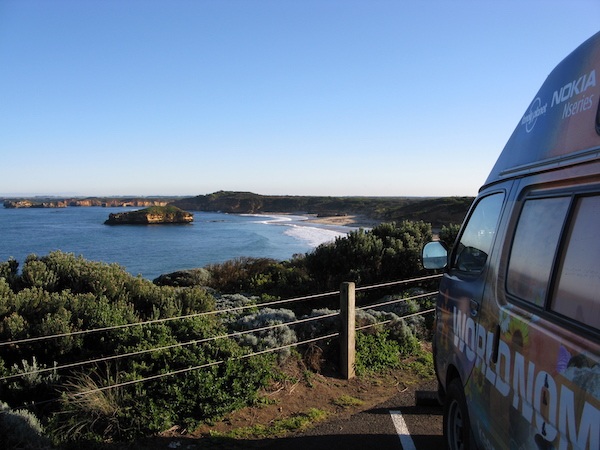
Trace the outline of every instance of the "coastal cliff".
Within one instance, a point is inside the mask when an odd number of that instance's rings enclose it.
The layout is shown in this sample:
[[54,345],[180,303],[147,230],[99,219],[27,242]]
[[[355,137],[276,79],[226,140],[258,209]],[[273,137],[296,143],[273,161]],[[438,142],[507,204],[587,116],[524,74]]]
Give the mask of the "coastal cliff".
[[109,198],[91,197],[89,198],[48,199],[5,199],[3,203],[5,208],[54,208],[77,207],[140,207],[165,206],[177,198]]
[[64,200],[51,201],[39,202],[33,202],[30,200],[25,199],[23,200],[4,200],[3,204],[5,208],[11,209],[18,208],[64,208],[68,206],[68,202]]
[[109,218],[104,223],[110,225],[139,224],[137,225],[162,224],[185,224],[193,222],[193,214],[190,213],[174,206],[153,206],[145,209],[120,213],[113,213],[109,214]]
[[275,213],[313,214],[319,217],[340,217],[357,215],[369,218],[377,222],[400,222],[404,220],[422,220],[438,227],[452,223],[460,225],[473,200],[473,197],[334,197],[312,196],[265,196],[248,192],[236,192],[220,191],[211,194],[176,200],[171,204],[187,210],[198,211],[207,211],[242,214]]

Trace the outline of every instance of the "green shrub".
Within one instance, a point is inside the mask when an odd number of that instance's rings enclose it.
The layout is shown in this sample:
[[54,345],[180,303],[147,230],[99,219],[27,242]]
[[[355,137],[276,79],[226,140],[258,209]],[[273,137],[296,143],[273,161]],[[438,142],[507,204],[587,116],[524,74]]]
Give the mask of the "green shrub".
[[[219,338],[228,332],[284,323],[303,317],[330,314],[328,300],[322,302],[310,313],[313,304],[286,309],[259,309],[262,300],[318,292],[322,287],[338,289],[339,282],[352,280],[362,283],[409,277],[419,271],[418,260],[421,244],[430,239],[431,227],[422,223],[403,222],[399,224],[383,224],[371,230],[359,230],[319,248],[314,252],[283,263],[267,259],[242,258],[153,282],[129,274],[118,265],[93,262],[61,252],[52,252],[46,256],[28,255],[20,275],[15,260],[0,264],[0,342],[137,323],[245,306],[250,308],[218,315],[198,315],[184,319],[63,337],[22,345],[4,346],[0,363],[0,374],[33,371],[29,378],[0,382],[1,397],[14,405],[60,397],[60,404],[36,411],[58,443],[125,440],[162,431],[176,424],[189,428],[256,401],[258,390],[268,382],[275,372],[276,355],[247,358],[248,352],[285,345],[338,331],[338,317],[316,321],[294,329],[286,326],[247,335],[238,339]],[[398,367],[400,357],[414,352],[423,333],[423,320],[420,316],[401,321],[400,316],[420,310],[422,302],[407,301],[380,311],[358,311],[357,321],[367,325],[389,320],[388,331],[357,335],[357,373]],[[136,357],[120,358],[101,365],[89,364],[70,369],[42,374],[36,369],[138,351]],[[117,388],[101,389],[115,384],[133,382],[158,375],[163,377]],[[208,340],[200,345],[187,345],[198,340]],[[255,295],[246,297],[238,292],[249,292]],[[222,295],[212,289],[233,293]],[[201,286],[208,283],[211,290]]]
[[342,282],[351,281],[363,285],[389,280],[405,279],[420,273],[420,255],[422,247],[432,239],[431,225],[423,222],[404,221],[400,223],[383,223],[370,230],[359,229],[351,232],[345,237],[336,238],[334,242],[319,245],[313,252],[306,254],[304,264],[319,290],[337,289]]
[[[420,342],[413,332],[413,328],[408,325],[405,319],[398,319],[390,323],[389,330],[389,336],[397,342],[399,346],[400,355],[404,357],[414,354],[420,350]],[[420,315],[418,318],[423,319]]]
[[[278,309],[264,308],[257,312],[248,314],[243,316],[231,325],[232,329],[238,331],[251,330],[279,325],[278,327],[259,331],[239,336],[236,340],[243,346],[250,346],[254,352],[291,345],[297,342],[297,336],[293,329],[283,324],[295,321],[296,317],[292,310],[284,309]],[[278,351],[279,359],[281,361],[288,357],[291,353],[291,346]]]
[[382,331],[368,334],[360,331],[356,333],[356,365],[355,370],[358,375],[362,375],[371,372],[378,372],[386,369],[399,367],[400,363],[400,355],[401,351],[400,346],[397,341],[388,339],[388,331]]
[[[124,440],[164,430],[175,424],[186,426],[213,418],[254,401],[258,389],[267,383],[273,372],[274,357],[241,358],[246,352],[232,339],[213,339],[227,333],[219,317],[195,315],[216,309],[216,300],[207,290],[199,286],[185,287],[159,286],[140,277],[133,277],[117,265],[87,261],[71,254],[53,252],[43,258],[30,254],[25,263],[22,275],[14,274],[11,263],[0,267],[0,341],[6,341],[129,324],[149,320],[191,315],[196,316],[141,326],[134,326],[3,347],[0,369],[5,374],[32,372],[29,376],[0,382],[1,397],[19,405],[33,401],[62,398],[57,410],[55,403],[39,411],[56,442]],[[134,357],[116,359],[101,366],[89,364],[61,370],[59,379],[53,371],[40,375],[37,369],[131,352],[143,352]],[[166,377],[117,388],[97,390],[118,383],[136,381],[162,374]],[[188,369],[225,360],[219,365],[194,370]],[[187,343],[211,339],[199,346]],[[173,346],[150,353],[146,350]],[[168,374],[183,370],[178,376]],[[82,391],[96,391],[82,396]]]
[[15,259],[11,258],[8,261],[0,263],[0,280],[4,279],[9,285],[14,286],[18,278],[18,269],[19,263]]
[[44,430],[40,422],[36,416],[27,410],[21,409],[14,411],[7,404],[0,401],[0,441],[4,449],[21,449],[25,450],[44,449],[50,449],[49,440],[44,434]]
[[152,281],[160,286],[186,287],[201,286],[205,286],[209,285],[211,276],[210,272],[204,268],[194,268],[196,269],[185,270],[161,275]]
[[454,224],[451,224],[442,226],[439,236],[440,240],[446,243],[449,249],[453,246],[457,236],[460,230],[460,225]]

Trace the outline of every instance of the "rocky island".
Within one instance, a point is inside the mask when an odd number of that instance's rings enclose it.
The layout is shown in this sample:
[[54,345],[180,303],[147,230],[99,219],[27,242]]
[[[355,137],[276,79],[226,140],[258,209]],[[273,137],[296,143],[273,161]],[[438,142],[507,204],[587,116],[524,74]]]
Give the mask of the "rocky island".
[[137,225],[160,224],[184,224],[193,222],[193,214],[171,205],[165,206],[154,206],[139,210],[120,213],[113,213],[109,214],[109,218],[104,223],[108,225],[114,225],[133,224]]

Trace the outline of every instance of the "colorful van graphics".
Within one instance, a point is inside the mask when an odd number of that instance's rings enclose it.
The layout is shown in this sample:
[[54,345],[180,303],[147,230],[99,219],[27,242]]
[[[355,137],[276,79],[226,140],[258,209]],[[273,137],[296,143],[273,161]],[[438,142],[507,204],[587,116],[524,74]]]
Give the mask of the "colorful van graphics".
[[567,57],[550,75],[522,117],[470,210],[452,249],[438,242],[428,243],[423,252],[424,267],[434,269],[445,268],[439,291],[433,347],[436,371],[444,404],[444,436],[450,449],[600,449],[600,36],[599,32]]

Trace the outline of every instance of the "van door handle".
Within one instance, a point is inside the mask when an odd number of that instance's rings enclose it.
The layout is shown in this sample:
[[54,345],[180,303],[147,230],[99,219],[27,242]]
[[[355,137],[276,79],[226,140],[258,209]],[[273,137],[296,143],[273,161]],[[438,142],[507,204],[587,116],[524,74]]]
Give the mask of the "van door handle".
[[491,360],[494,364],[496,364],[498,360],[500,335],[501,331],[500,325],[497,325],[495,331],[492,345]]
[[472,317],[473,317],[477,316],[479,309],[479,303],[474,300],[471,299],[470,302],[470,313]]

